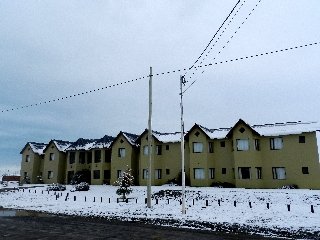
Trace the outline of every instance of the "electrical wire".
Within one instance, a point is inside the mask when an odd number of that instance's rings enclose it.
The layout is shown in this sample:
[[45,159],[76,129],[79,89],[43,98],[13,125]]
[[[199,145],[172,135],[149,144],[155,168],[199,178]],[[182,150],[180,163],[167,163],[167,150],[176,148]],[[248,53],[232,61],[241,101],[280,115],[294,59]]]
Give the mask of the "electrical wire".
[[[245,23],[255,10],[261,2],[263,0],[259,0],[249,13],[247,16],[242,22],[236,29],[237,29],[230,38],[225,44],[222,48],[217,54],[218,56],[222,51],[226,47],[238,32]],[[184,90],[184,94],[195,82],[199,79],[195,80],[188,86],[186,90]],[[191,79],[195,75],[195,71],[193,71],[191,76],[188,78]],[[204,59],[200,62],[200,66],[203,63]],[[214,46],[214,44],[208,53],[209,54],[212,49]],[[213,60],[214,60],[218,57],[216,55]],[[221,35],[220,35],[216,42],[219,40]],[[202,74],[204,73],[204,69],[201,73]],[[244,3],[240,6],[240,8],[242,7]],[[197,70],[197,68],[194,69]],[[206,56],[207,58],[207,55]]]
[[[60,101],[79,96],[82,96],[88,94],[95,93],[102,90],[120,86],[141,80],[149,78],[149,74],[145,76],[114,84],[111,84],[107,86],[91,90],[88,90],[78,93],[67,96],[41,102],[33,104],[12,108],[1,110],[1,113],[7,112],[24,109],[24,108],[35,107],[37,106],[55,102]],[[311,46],[320,45],[320,40],[319,42],[315,42],[296,46],[267,52],[250,55],[244,57],[240,57],[223,61],[210,63],[202,65],[195,66],[194,68],[198,69],[199,68],[204,68],[213,66],[226,63],[230,63],[238,61],[245,60],[257,57],[281,53]],[[177,69],[175,70],[158,73],[153,74],[153,76],[159,76],[176,73],[181,72],[188,70],[188,68],[180,68],[182,69]],[[196,80],[191,84],[192,86]]]

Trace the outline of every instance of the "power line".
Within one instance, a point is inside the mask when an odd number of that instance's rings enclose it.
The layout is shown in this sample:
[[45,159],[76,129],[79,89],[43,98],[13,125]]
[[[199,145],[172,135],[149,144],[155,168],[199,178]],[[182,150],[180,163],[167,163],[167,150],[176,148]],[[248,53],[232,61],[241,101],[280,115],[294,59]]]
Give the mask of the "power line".
[[[10,108],[5,110],[2,110],[1,113],[13,111],[31,107],[35,107],[37,106],[55,102],[79,96],[86,95],[91,93],[95,93],[102,90],[120,86],[130,83],[145,79],[149,77],[149,75],[145,76],[114,84],[111,84],[107,86],[91,90],[89,90],[74,94],[64,97],[57,98],[50,100],[44,101],[37,103],[18,107],[14,108]],[[294,50],[311,46],[320,45],[320,42],[312,42],[314,43],[310,43],[282,49],[261,53],[250,55],[244,57],[240,57],[223,61],[210,63],[202,65],[195,66],[194,68],[198,69],[199,68],[204,68],[213,66],[226,63],[230,63],[238,61],[250,59],[252,58],[281,53]],[[188,68],[180,68],[182,69],[177,69],[175,70],[158,73],[153,74],[153,76],[159,76],[176,73],[188,70]]]
[[97,92],[105,89],[119,86],[127,84],[133,82],[149,77],[150,76],[144,76],[138,78],[114,84],[111,84],[107,86],[95,89],[89,90],[84,91],[79,93],[69,95],[69,96],[62,97],[49,100],[40,102],[38,103],[22,106],[14,108],[6,109],[7,110],[2,110],[1,113],[8,112],[16,110],[18,110],[26,108],[38,106],[50,103],[68,99],[73,98],[79,96],[85,95]]
[[[230,17],[234,10],[240,2],[240,0],[235,4],[235,5],[231,11],[221,25],[218,29],[217,31],[209,42],[208,44],[200,55],[197,59],[189,69],[190,70],[192,69],[202,56],[208,48],[212,42],[223,26],[228,19]],[[232,21],[234,17],[233,17],[229,23],[227,24],[229,25],[231,21]],[[242,7],[244,3],[243,3],[240,8]],[[239,10],[238,10],[235,15],[237,14]],[[223,33],[220,35],[221,36]]]
[[[259,0],[249,13],[245,19],[242,22],[236,29],[236,30],[230,38],[225,44],[222,48],[217,54],[218,55],[220,54],[222,50],[226,47],[238,32],[252,14],[255,10],[258,5],[259,5],[262,0]],[[196,79],[188,86],[184,92],[185,92],[199,79]],[[194,70],[189,78],[190,80],[194,76],[195,72]],[[210,52],[214,46],[215,44],[211,47],[211,48],[208,53],[205,57],[207,57],[207,56]],[[200,62],[200,66],[202,64],[205,58]],[[219,40],[222,34],[218,38],[215,43]],[[243,2],[239,9],[243,6],[244,2]],[[214,59],[212,60],[214,60],[218,57],[214,57]],[[205,72],[203,71],[200,73],[202,74]],[[194,69],[197,70],[197,68]],[[237,11],[236,14],[238,13]]]

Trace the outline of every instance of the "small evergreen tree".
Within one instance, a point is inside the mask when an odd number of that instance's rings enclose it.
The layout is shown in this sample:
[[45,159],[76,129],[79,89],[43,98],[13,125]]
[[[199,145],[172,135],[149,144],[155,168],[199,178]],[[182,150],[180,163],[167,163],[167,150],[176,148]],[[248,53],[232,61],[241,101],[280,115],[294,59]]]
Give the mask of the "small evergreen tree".
[[117,181],[114,183],[119,187],[115,193],[121,196],[122,194],[122,199],[124,200],[126,199],[126,195],[128,195],[134,190],[130,187],[134,185],[134,178],[131,173],[131,169],[126,169],[128,170],[124,171]]

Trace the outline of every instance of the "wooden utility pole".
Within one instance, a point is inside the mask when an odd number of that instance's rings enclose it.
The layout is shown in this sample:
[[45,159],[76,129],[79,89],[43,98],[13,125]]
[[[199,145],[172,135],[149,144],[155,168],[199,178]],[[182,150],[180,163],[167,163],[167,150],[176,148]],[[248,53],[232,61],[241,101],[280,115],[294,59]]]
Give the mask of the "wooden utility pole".
[[183,93],[182,88],[185,83],[185,79],[184,76],[180,76],[180,99],[181,117],[181,165],[182,183],[182,193],[181,197],[182,203],[182,214],[184,214],[186,213],[185,206],[185,168],[184,149],[184,129],[183,110]]
[[152,149],[151,151],[152,145],[152,127],[151,123],[152,115],[152,67],[150,67],[149,84],[149,110],[148,129],[148,155],[149,159],[148,170],[148,175],[147,194],[147,207],[150,208],[151,208],[151,197],[152,171]]

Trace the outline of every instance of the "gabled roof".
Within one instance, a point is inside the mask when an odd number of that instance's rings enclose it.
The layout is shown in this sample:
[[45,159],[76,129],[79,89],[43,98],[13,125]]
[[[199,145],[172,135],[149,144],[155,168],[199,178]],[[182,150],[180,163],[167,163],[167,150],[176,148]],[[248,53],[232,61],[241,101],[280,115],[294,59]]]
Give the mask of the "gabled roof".
[[[156,131],[152,131],[152,136],[158,140],[159,142],[166,143],[172,143],[181,142],[181,133],[179,132],[167,133],[163,133]],[[146,129],[137,139],[136,141],[137,143],[140,142],[143,135],[148,133],[148,129]]]
[[111,136],[106,135],[100,139],[96,140],[96,141],[92,146],[90,149],[94,149],[109,148],[111,144],[115,138]]
[[226,136],[227,138],[231,138],[234,130],[235,128],[242,124],[243,125],[244,125],[250,129],[253,133],[254,134],[259,136],[260,134],[256,131],[251,126],[241,119],[239,119],[237,123],[230,129]]
[[31,150],[35,153],[40,155],[44,154],[43,150],[46,148],[47,144],[41,143],[32,142],[28,142],[21,151],[20,154],[22,154],[25,149],[29,146],[30,146]]
[[134,134],[126,132],[124,132],[120,131],[116,137],[114,139],[110,146],[111,148],[112,146],[116,141],[116,140],[122,136],[128,141],[130,145],[134,146],[138,146],[137,142],[136,141],[139,137],[139,135]]
[[70,145],[66,150],[66,151],[85,150],[98,149],[105,148],[109,148],[114,139],[114,137],[106,135],[105,136],[99,139],[88,139],[80,138],[75,142]]
[[310,132],[314,132],[320,130],[320,125],[316,122],[303,122],[299,121],[297,122],[293,122],[277,123],[271,124],[257,125],[253,125],[252,128],[256,131],[262,136],[278,136],[283,135],[300,134]]
[[210,129],[203,126],[199,124],[194,124],[192,128],[189,130],[185,136],[185,137],[187,140],[190,134],[193,130],[198,129],[202,131],[208,138],[213,139],[222,139],[226,138],[226,134],[230,131],[231,128],[226,128]]
[[79,138],[76,142],[72,143],[66,150],[67,151],[84,150],[90,150],[97,140],[95,139],[89,139]]
[[51,143],[55,145],[58,150],[58,151],[63,152],[65,152],[67,148],[71,146],[73,142],[66,141],[60,140],[51,140],[47,145],[45,149],[44,148],[43,152],[47,151],[47,150]]
[[196,124],[190,129],[186,135],[186,139],[188,138],[190,133],[195,129],[200,129],[204,133],[211,139],[220,139],[229,138],[232,136],[232,132],[239,124],[243,124],[249,128],[250,128],[253,133],[259,136],[276,136],[296,134],[300,134],[310,132],[320,131],[320,125],[316,122],[300,122],[302,121],[294,122],[276,123],[270,124],[254,125],[250,125],[241,119],[231,128],[224,128],[210,129],[200,125]]

